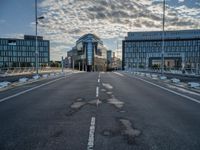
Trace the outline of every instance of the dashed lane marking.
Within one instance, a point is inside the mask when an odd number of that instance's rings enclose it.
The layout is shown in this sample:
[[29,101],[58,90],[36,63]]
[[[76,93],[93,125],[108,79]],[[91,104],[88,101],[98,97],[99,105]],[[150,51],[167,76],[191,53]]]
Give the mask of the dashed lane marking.
[[96,97],[99,97],[99,87],[97,85],[96,90]]
[[87,150],[93,150],[94,149],[94,145],[95,133],[95,117],[92,117],[91,120],[90,128],[89,133],[88,143],[87,146]]

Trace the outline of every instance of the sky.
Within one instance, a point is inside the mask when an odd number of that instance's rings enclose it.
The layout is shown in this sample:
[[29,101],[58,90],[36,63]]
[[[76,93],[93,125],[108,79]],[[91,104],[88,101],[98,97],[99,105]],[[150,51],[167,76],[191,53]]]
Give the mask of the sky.
[[[39,35],[44,36],[45,39],[50,40],[51,45],[50,52],[51,60],[60,60],[62,56],[66,56],[67,52],[74,46],[77,39],[81,36],[88,33],[96,34],[98,36],[103,40],[104,44],[108,49],[115,50],[121,47],[121,42],[127,34],[127,32],[142,31],[157,31],[162,30],[162,0],[38,0],[38,16],[42,16],[45,18],[39,21]],[[0,0],[0,37],[3,38],[7,37],[16,38],[23,38],[23,34],[28,34],[35,35],[35,25],[34,21],[35,17],[35,0]],[[166,30],[198,29],[200,29],[200,0],[166,0]]]

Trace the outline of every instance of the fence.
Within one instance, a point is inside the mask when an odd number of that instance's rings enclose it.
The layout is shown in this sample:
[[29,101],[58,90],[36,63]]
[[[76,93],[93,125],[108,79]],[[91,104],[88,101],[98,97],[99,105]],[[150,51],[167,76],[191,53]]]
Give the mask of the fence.
[[[13,68],[0,68],[0,76],[8,76],[17,75],[28,74],[32,74],[36,73],[36,71],[35,67],[17,67]],[[50,72],[54,72],[61,71],[62,68],[54,67],[40,67],[39,69],[39,73]]]

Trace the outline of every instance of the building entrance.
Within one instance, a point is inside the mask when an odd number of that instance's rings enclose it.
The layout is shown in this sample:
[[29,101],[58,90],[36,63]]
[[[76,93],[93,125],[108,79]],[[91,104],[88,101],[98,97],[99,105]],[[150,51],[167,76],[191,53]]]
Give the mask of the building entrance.
[[[182,68],[182,61],[181,57],[167,57],[165,58],[164,59],[164,63],[165,69],[176,69],[178,70]],[[151,57],[153,58],[149,58],[149,66],[150,68],[159,69],[161,67],[162,61],[160,57]]]

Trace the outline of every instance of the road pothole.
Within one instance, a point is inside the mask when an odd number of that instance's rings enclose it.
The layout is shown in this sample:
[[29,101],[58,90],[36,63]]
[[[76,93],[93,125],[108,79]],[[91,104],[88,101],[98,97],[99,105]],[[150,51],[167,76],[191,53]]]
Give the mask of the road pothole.
[[85,102],[76,102],[72,104],[71,107],[73,109],[78,109],[85,105],[87,103]]
[[118,108],[122,108],[124,106],[124,102],[121,101],[116,98],[112,95],[112,97],[107,100],[109,104],[111,104]]
[[106,89],[101,89],[102,92],[106,92]]
[[102,83],[102,84],[105,88],[110,90],[113,89],[113,86],[108,83]]
[[120,130],[115,130],[111,129],[113,130],[104,130],[102,131],[102,135],[106,137],[110,137],[119,136],[120,134]]
[[125,119],[117,119],[118,124],[119,122],[119,126],[117,126],[117,128],[108,129],[104,129],[101,133],[104,137],[108,137],[111,138],[117,136],[122,136],[127,143],[127,144],[134,145],[136,144],[136,138],[141,135],[141,131],[133,127],[132,123],[129,120]]
[[122,134],[129,145],[130,144],[135,144],[135,138],[139,136],[141,133],[141,131],[137,129],[135,129],[130,121],[126,119],[119,119],[120,122],[122,126]]
[[77,98],[79,99],[75,100],[79,102],[85,100],[82,98]]
[[105,92],[109,95],[112,95],[112,92]]
[[127,111],[123,110],[118,111],[121,113],[125,113]]
[[68,112],[64,115],[68,116],[72,116],[72,115],[80,110],[82,110],[80,109],[87,105],[94,106],[98,105],[102,103],[103,102],[97,99],[86,101],[86,100],[82,98],[79,98],[75,100],[76,101],[72,103],[67,111]]

